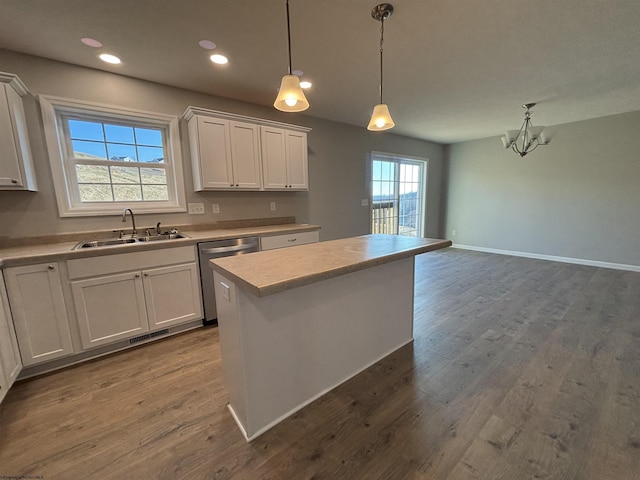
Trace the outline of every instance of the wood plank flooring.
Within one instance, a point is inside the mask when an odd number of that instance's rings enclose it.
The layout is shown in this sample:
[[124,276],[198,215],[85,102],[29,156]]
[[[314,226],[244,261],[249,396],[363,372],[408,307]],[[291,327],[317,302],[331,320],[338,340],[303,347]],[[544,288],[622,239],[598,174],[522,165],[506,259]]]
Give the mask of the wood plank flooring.
[[418,256],[416,266],[415,343],[398,351],[294,415],[248,445],[227,412],[217,328],[201,329],[15,385],[0,408],[0,476],[40,476],[45,479],[438,479],[447,480],[493,479],[640,480],[640,273],[620,271],[450,249]]

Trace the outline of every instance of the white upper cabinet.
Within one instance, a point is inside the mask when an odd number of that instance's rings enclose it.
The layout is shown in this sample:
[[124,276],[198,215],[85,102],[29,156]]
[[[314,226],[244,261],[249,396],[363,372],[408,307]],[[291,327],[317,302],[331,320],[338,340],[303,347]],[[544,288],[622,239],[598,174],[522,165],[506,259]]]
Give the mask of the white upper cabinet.
[[195,190],[304,190],[308,189],[307,166],[307,128],[232,114],[207,110],[190,106],[184,114],[188,126]]
[[273,190],[308,190],[308,160],[306,132],[295,131],[267,126],[261,126],[263,169],[263,183],[264,189]]
[[32,158],[27,130],[22,98],[28,91],[18,77],[12,74],[0,72],[0,190],[25,190],[36,191],[37,187],[33,167]]
[[257,126],[245,123],[197,115],[191,118],[188,123],[193,172],[194,176],[194,186],[196,191],[207,190],[252,189],[258,191],[261,187],[261,177],[259,149],[259,135]]
[[283,129],[272,127],[261,127],[261,140],[263,167],[263,175],[264,179],[263,184],[266,189],[285,189],[287,184],[286,149],[286,139]]
[[256,190],[261,188],[261,166],[259,146],[259,133],[258,126],[247,123],[231,121],[229,130],[231,141],[231,154],[233,169],[233,178],[235,188],[251,189]]

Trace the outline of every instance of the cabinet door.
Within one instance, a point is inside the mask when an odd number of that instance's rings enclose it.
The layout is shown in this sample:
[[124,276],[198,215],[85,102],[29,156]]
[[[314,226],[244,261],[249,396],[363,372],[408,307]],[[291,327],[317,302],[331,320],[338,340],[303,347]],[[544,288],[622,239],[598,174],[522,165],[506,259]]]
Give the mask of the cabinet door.
[[147,306],[149,325],[151,331],[194,320],[203,318],[199,277],[196,263],[187,264],[156,268],[143,271],[144,292]]
[[233,179],[235,188],[257,190],[261,188],[261,161],[259,147],[259,133],[258,126],[246,123],[232,121],[230,124],[230,130],[231,152],[233,167]]
[[125,273],[95,277],[71,282],[82,346],[86,349],[142,334],[149,330],[148,326],[142,280],[140,272]]
[[277,128],[262,126],[261,131],[262,162],[263,170],[263,185],[264,189],[270,189],[283,190],[287,188],[286,146],[285,130]]
[[199,186],[195,185],[197,190],[218,189],[229,189],[234,188],[234,184],[228,120],[204,117],[194,117],[193,121],[197,121],[197,140],[196,151],[192,153],[194,172],[199,172]]
[[21,95],[26,94],[26,88],[16,76],[0,73],[0,189],[13,190],[26,190],[37,191],[37,185],[35,177],[27,127]]
[[21,171],[19,165],[18,146],[14,139],[14,128],[9,109],[9,100],[8,95],[12,88],[7,85],[0,83],[0,188],[24,188],[24,183]]
[[9,308],[3,277],[0,271],[0,400],[1,402],[8,390],[14,382],[21,370],[22,366],[10,309]]
[[5,270],[5,279],[18,342],[23,364],[27,366],[47,361],[74,353],[73,349],[60,277],[57,263],[43,264],[9,268]]
[[288,184],[288,188],[296,190],[308,190],[308,163],[307,136],[305,132],[285,131],[286,145],[287,171]]

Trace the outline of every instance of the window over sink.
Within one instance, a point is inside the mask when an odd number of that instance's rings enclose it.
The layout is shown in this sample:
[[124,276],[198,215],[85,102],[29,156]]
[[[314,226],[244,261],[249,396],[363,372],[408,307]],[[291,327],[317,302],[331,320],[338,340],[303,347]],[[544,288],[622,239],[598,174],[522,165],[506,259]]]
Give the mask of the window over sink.
[[177,117],[42,95],[40,99],[48,148],[60,216],[79,216],[120,214],[124,207],[130,207],[141,213],[186,211]]

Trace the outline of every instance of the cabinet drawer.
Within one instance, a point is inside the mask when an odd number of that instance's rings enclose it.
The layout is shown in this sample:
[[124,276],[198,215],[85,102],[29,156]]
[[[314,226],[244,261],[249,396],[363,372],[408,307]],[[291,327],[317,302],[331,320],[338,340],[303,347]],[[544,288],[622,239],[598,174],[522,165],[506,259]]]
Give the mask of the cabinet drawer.
[[195,246],[184,246],[186,247],[165,248],[156,250],[142,251],[71,260],[67,262],[69,277],[71,279],[100,275],[152,268],[163,265],[167,265],[196,262],[196,253]]
[[261,250],[267,250],[287,247],[318,242],[319,240],[319,231],[312,231],[310,232],[302,232],[289,234],[261,237]]

